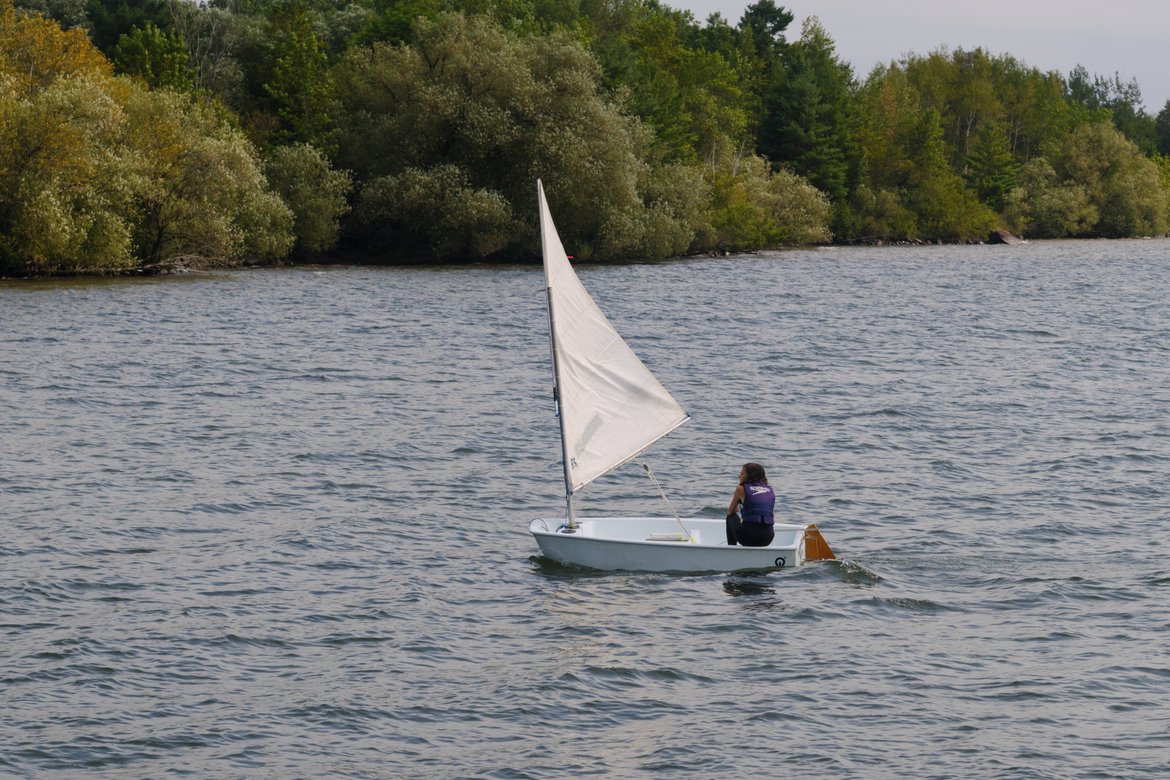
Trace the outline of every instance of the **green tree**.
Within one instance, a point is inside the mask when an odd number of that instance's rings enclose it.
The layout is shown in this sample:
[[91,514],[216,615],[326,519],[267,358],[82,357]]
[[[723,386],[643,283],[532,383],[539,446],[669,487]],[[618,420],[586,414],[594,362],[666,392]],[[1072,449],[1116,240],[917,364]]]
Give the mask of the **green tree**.
[[0,274],[36,274],[123,269],[133,265],[127,216],[131,210],[135,184],[133,155],[124,149],[122,141],[126,118],[118,100],[124,89],[112,76],[109,65],[80,30],[62,31],[55,21],[16,12],[10,0],[0,0]]
[[1170,225],[1170,191],[1164,169],[1149,159],[1106,118],[1096,123],[1080,125],[1066,138],[1052,164],[1041,157],[1031,161],[1021,169],[1019,187],[1008,195],[1006,212],[1015,229],[1040,237],[1085,236],[1148,236],[1164,234]]
[[[897,216],[897,228],[906,235],[880,235],[875,237],[895,239],[962,240],[982,238],[995,222],[993,213],[978,201],[950,166],[940,115],[934,108],[924,108],[919,95],[902,68],[881,66],[872,72],[860,93],[862,123],[860,135],[864,159],[865,196],[852,200],[853,209],[879,205],[885,213]],[[842,221],[855,226],[882,224],[877,215],[855,212]],[[915,215],[914,226],[906,224],[904,208]]]
[[[335,73],[342,110],[338,161],[355,172],[365,202],[374,197],[366,189],[375,185],[377,208],[358,208],[354,237],[373,251],[396,245],[387,236],[400,234],[404,242],[431,252],[493,252],[506,245],[516,251],[533,250],[538,241],[532,183],[541,176],[550,200],[557,204],[558,229],[576,257],[645,257],[649,251],[648,206],[642,186],[648,166],[641,155],[650,142],[644,129],[601,92],[598,62],[566,33],[520,38],[484,18],[447,14],[435,22],[419,21],[412,44],[395,48],[381,44],[351,52]],[[467,215],[472,230],[457,229],[449,220],[458,217],[458,209],[443,209],[446,228],[464,239],[438,242],[433,237],[402,234],[411,217],[401,192],[418,192],[425,202],[439,182],[455,182],[461,199],[476,205]],[[689,243],[693,227],[678,225]],[[509,236],[504,246],[494,237],[502,230]],[[466,238],[481,231],[490,241]]]
[[130,128],[127,140],[141,164],[135,237],[138,256],[150,264],[190,255],[230,265],[247,259],[263,260],[284,257],[293,245],[293,214],[267,186],[255,150],[239,131],[228,124],[213,106],[170,91],[134,91],[126,105]]
[[855,196],[851,200],[851,213],[842,221],[852,227],[842,237],[847,239],[884,240],[901,240],[917,238],[917,218],[903,201],[903,191],[911,185],[915,164],[911,156],[909,141],[913,127],[922,121],[918,93],[910,85],[903,70],[893,66],[878,66],[870,75],[859,92],[860,119],[859,136],[863,158],[863,176]]
[[444,0],[376,0],[373,4],[373,13],[354,37],[353,42],[362,46],[380,42],[392,44],[409,43],[413,38],[413,28],[417,19],[424,18],[434,21],[444,10],[450,10]]
[[746,7],[738,28],[750,43],[753,55],[758,63],[758,74],[753,85],[759,96],[756,148],[760,153],[774,160],[784,159],[778,150],[786,141],[777,134],[787,121],[788,95],[785,90],[786,75],[784,58],[789,46],[786,36],[788,27],[794,19],[793,15],[783,7],[775,5],[771,0],[762,0]]
[[1005,136],[1008,150],[1018,165],[1036,155],[1049,153],[1059,145],[1074,121],[1065,98],[1065,80],[1057,73],[1030,68],[1007,54],[994,56],[979,48],[973,50],[937,51],[925,57],[910,55],[901,64],[923,107],[938,112],[950,163],[955,171],[967,177],[976,145],[989,143],[987,133]]
[[1083,118],[1082,123],[1094,123],[1107,116],[1119,131],[1148,155],[1156,151],[1157,145],[1156,120],[1145,112],[1139,84],[1135,78],[1123,83],[1119,72],[1111,78],[1095,75],[1091,77],[1083,66],[1079,65],[1070,73],[1067,84],[1067,95],[1070,102],[1079,107]]
[[174,29],[187,48],[188,62],[196,90],[215,95],[247,120],[253,106],[248,98],[261,90],[248,81],[247,72],[251,69],[255,85],[263,82],[255,73],[257,60],[270,51],[268,26],[263,18],[244,14],[190,0],[173,0],[170,7]]
[[1095,234],[1110,236],[1149,236],[1165,234],[1167,227],[1167,212],[1170,200],[1157,165],[1143,154],[1140,148],[1108,122],[1080,126],[1068,137],[1056,168],[1062,179],[1083,186],[1090,202],[1096,209],[1100,217],[1092,229]]
[[57,20],[63,28],[67,29],[84,27],[88,21],[87,10],[88,0],[17,0],[14,7],[41,14],[49,18]]
[[280,126],[272,139],[277,143],[308,143],[328,151],[331,147],[332,114],[332,87],[327,68],[327,58],[323,46],[314,33],[312,19],[304,0],[291,0],[275,7],[273,11],[273,26],[276,33],[275,58],[271,79],[263,86],[273,104]]
[[133,265],[127,216],[131,210],[134,181],[131,161],[117,150],[125,117],[99,81],[82,76],[66,76],[30,96],[13,90],[10,82],[0,82],[0,224],[0,272],[41,274],[125,269]]
[[1106,98],[1100,93],[1101,81],[1099,77],[1095,80],[1083,65],[1078,64],[1069,74],[1066,84],[1066,97],[1072,103],[1081,105],[1091,110],[1102,109]]
[[188,63],[188,54],[186,44],[175,30],[165,32],[147,21],[145,28],[135,28],[130,33],[122,35],[113,53],[112,59],[119,72],[142,78],[150,87],[175,89],[179,91],[191,91],[194,87],[194,78]]
[[915,238],[918,232],[916,215],[903,203],[897,192],[888,189],[872,190],[868,184],[861,184],[851,196],[848,209],[843,209],[842,221],[845,228],[840,235],[847,240],[864,242],[881,241],[902,241]]
[[1064,96],[1064,79],[1056,71],[1044,72],[1027,66],[1011,57],[1003,56],[992,61],[997,94],[1003,107],[1001,127],[1007,137],[1009,148],[1019,163],[1053,150],[1071,126],[1069,107]]
[[714,248],[735,251],[744,251],[787,244],[826,243],[830,240],[829,222],[832,207],[826,196],[802,177],[783,169],[774,171],[765,159],[756,155],[743,156],[724,150],[708,171],[711,196],[711,235],[702,249]]
[[782,59],[787,43],[785,36],[788,28],[795,19],[794,15],[782,6],[777,6],[773,0],[759,0],[746,7],[739,23],[740,28],[749,31],[758,56],[766,63],[779,63]]
[[1156,120],[1155,129],[1157,140],[1156,144],[1158,152],[1163,155],[1170,155],[1170,100],[1168,100],[1157,116]]
[[145,29],[148,24],[164,30],[170,30],[172,17],[167,0],[88,0],[86,9],[92,41],[102,52],[112,56],[115,48],[122,35],[129,34],[134,28]]
[[1016,186],[1019,165],[1011,151],[1007,137],[998,123],[987,123],[979,130],[967,161],[966,179],[981,201],[998,212],[1003,210],[1006,196]]
[[301,257],[316,255],[333,249],[338,240],[341,218],[349,211],[348,196],[353,187],[350,172],[334,170],[322,152],[311,145],[302,143],[272,149],[266,161],[265,170],[268,181],[292,212],[294,218],[293,231],[295,238],[294,254]]
[[1100,217],[1098,211],[1090,201],[1084,187],[1074,182],[1062,182],[1047,158],[1039,157],[1029,161],[1020,169],[1018,186],[1009,193],[1005,200],[1005,215],[1012,230],[1021,235],[1038,238],[1058,238],[1089,233]]
[[467,172],[457,165],[438,165],[425,169],[409,168],[397,174],[375,178],[363,187],[357,210],[357,218],[382,245],[406,256],[457,260],[481,258],[495,253],[512,243],[518,230],[511,206],[500,193],[473,185]]
[[374,12],[372,8],[355,3],[315,8],[319,15],[321,27],[319,34],[326,47],[330,61],[336,61],[354,43],[360,34],[373,20]]
[[723,52],[704,47],[688,16],[651,3],[631,4],[626,21],[618,30],[600,35],[592,44],[604,71],[604,82],[611,90],[627,92],[626,108],[652,128],[654,156],[663,161],[693,163],[707,156],[723,138],[747,142],[758,109],[742,71]]
[[922,97],[922,107],[935,110],[939,116],[949,160],[957,171],[963,169],[981,129],[987,125],[1000,123],[1005,112],[997,88],[994,61],[984,50],[978,48],[972,51],[959,49],[952,52],[941,50],[923,58],[910,58],[907,62],[907,72],[910,82]]
[[834,44],[817,20],[811,16],[805,23],[800,40],[788,47],[784,58],[785,68],[773,93],[769,116],[760,135],[759,150],[777,166],[787,166],[826,193],[835,201],[843,201],[859,179],[860,149],[857,139],[856,109],[853,103],[852,69],[837,58]]
[[675,257],[701,245],[714,233],[709,222],[709,189],[700,168],[679,164],[668,164],[642,168],[642,180],[639,187],[645,208],[632,213],[639,222],[636,228],[641,234],[642,256],[652,258]]
[[987,207],[980,203],[948,164],[940,117],[933,109],[928,109],[911,128],[907,139],[912,162],[912,173],[901,194],[905,202],[917,215],[921,237],[930,240],[970,240],[983,238],[995,224],[995,217]]

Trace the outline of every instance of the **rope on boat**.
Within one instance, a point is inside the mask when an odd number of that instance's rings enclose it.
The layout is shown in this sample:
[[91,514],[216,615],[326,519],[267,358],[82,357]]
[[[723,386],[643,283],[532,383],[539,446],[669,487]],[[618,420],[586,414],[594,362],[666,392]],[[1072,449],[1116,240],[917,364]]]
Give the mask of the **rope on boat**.
[[647,475],[670,510],[674,518],[685,535],[693,542],[694,538],[683,523],[679,515],[647,463],[642,459],[641,464]]

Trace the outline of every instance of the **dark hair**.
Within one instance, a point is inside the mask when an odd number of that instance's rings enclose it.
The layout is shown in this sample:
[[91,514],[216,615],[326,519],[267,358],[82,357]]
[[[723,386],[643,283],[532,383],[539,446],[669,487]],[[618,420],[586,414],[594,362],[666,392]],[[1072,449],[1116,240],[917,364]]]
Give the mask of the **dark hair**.
[[768,484],[766,474],[762,464],[754,463],[744,463],[743,468],[746,477],[745,482],[752,483],[759,483]]

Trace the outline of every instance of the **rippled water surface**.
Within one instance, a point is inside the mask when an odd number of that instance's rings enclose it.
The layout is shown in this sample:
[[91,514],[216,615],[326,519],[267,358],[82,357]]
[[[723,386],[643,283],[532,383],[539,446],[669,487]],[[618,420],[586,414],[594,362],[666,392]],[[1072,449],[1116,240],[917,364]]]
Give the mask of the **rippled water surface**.
[[[648,459],[681,512],[721,517],[743,460],[765,463],[787,519],[817,522],[842,559],[765,575],[671,576],[574,570],[539,559],[527,521],[564,511],[539,267],[297,268],[158,280],[0,284],[0,777],[539,778],[578,776],[905,778],[1167,778],[1170,764],[1170,241],[812,251],[580,269],[585,285],[694,419],[650,451]],[[637,466],[624,468],[586,490],[585,513],[661,513],[666,509]]]

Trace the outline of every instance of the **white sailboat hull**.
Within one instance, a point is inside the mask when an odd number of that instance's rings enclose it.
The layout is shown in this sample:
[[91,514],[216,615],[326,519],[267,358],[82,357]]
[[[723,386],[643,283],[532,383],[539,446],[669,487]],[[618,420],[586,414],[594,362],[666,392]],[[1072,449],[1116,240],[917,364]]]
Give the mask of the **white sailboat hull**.
[[602,518],[578,518],[576,531],[568,533],[563,519],[535,519],[530,524],[530,529],[544,556],[559,563],[582,566],[597,569],[660,572],[724,572],[798,567],[805,562],[805,540],[806,526],[776,523],[774,541],[768,547],[748,547],[727,545],[724,519],[686,518],[681,521],[690,533],[690,540],[680,540],[682,530],[675,518],[624,517]]

